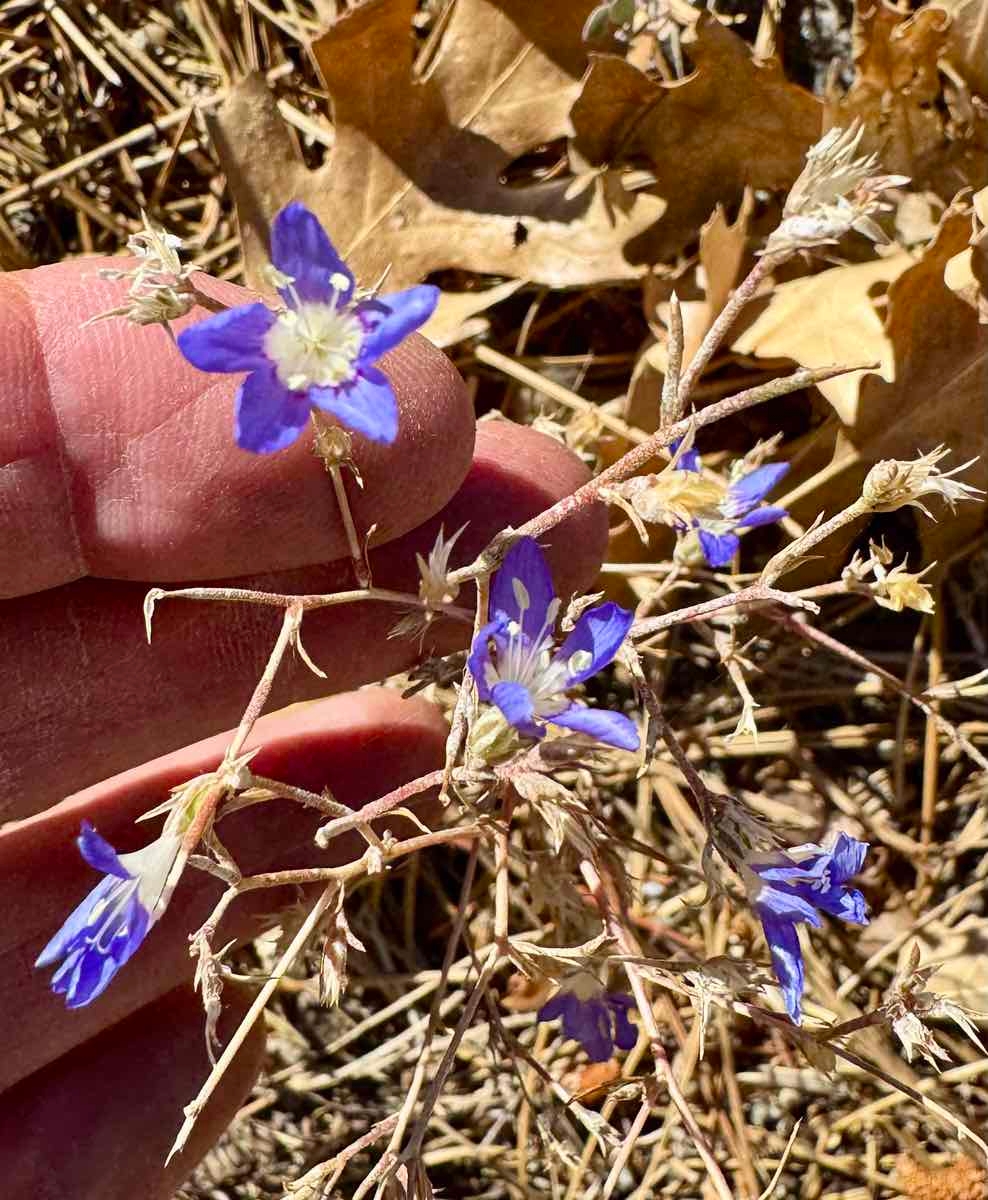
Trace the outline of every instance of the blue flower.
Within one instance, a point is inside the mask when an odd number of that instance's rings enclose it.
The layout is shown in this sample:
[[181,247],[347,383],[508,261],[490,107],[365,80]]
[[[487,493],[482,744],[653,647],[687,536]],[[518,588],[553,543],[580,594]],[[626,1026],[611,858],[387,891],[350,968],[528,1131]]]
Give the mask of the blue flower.
[[781,987],[787,1011],[797,1025],[801,1018],[801,1000],[805,986],[804,966],[796,926],[801,921],[818,928],[823,924],[818,912],[824,912],[853,924],[868,924],[865,900],[860,891],[846,886],[849,880],[861,870],[869,845],[841,832],[830,849],[813,844],[747,858],[744,874],[752,902],[762,923],[774,970]]
[[36,967],[46,967],[61,961],[50,982],[53,993],[66,996],[66,1007],[77,1008],[88,1004],[105,990],[120,968],[131,958],[166,908],[174,882],[173,870],[179,857],[181,838],[168,833],[138,852],[120,855],[85,821],[76,842],[85,861],[105,876],[74,911],[36,959]]
[[532,538],[522,538],[512,546],[492,580],[490,595],[490,621],[477,633],[468,662],[481,701],[496,705],[510,725],[525,735],[540,740],[545,734],[544,722],[576,730],[606,744],[630,750],[638,749],[639,736],[635,725],[625,714],[583,707],[566,698],[566,690],[590,678],[612,662],[632,624],[633,614],[610,601],[584,612],[560,647],[555,650],[554,631],[561,604],[554,592],[552,579],[542,551]]
[[379,443],[392,443],[397,435],[398,415],[395,397],[387,377],[373,364],[431,316],[440,293],[433,285],[416,286],[383,298],[356,300],[354,277],[339,256],[315,215],[299,202],[291,202],[275,216],[271,229],[271,258],[285,310],[277,313],[261,303],[246,304],[220,313],[182,331],[177,338],[180,351],[193,365],[207,372],[248,373],[236,395],[235,436],[240,447],[258,453],[276,452],[294,442],[304,429],[313,408],[332,414],[345,426]]
[[637,1032],[627,1013],[635,1006],[632,996],[621,993],[606,993],[595,980],[589,989],[582,984],[586,977],[581,976],[573,987],[565,986],[538,1011],[538,1021],[548,1021],[561,1018],[564,1035],[568,1038],[580,1042],[592,1062],[605,1062],[613,1056],[615,1045],[624,1051],[633,1048],[637,1040]]
[[[740,541],[735,529],[771,524],[787,516],[787,510],[779,507],[759,507],[763,498],[789,470],[789,463],[776,463],[758,467],[737,479],[728,486],[721,502],[712,511],[697,513],[690,526],[681,526],[681,531],[686,532],[689,527],[695,530],[705,559],[713,569],[727,565],[738,551]],[[696,450],[688,449],[679,459],[675,469],[682,471],[699,472],[703,469]],[[678,442],[669,447],[674,452]]]

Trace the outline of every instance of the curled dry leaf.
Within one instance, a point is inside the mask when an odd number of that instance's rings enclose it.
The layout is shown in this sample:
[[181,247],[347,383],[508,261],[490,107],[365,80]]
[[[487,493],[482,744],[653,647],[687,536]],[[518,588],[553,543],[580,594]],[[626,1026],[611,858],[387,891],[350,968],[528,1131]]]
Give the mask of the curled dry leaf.
[[693,42],[684,43],[696,70],[675,83],[655,83],[622,58],[596,56],[572,114],[576,150],[593,165],[647,162],[655,181],[654,190],[669,206],[655,230],[631,248],[656,261],[671,258],[687,244],[718,204],[739,201],[746,186],[777,190],[788,188],[803,169],[805,153],[821,134],[822,106],[809,92],[787,81],[777,61],[755,59],[745,41],[706,14],[697,24]]
[[988,100],[988,0],[937,0],[936,6],[946,11],[951,17],[944,54],[944,61],[958,73],[973,94]]
[[580,32],[592,4],[586,0],[461,0],[455,6],[427,74],[417,74],[411,28],[417,0],[371,0],[341,17],[312,47],[333,103],[335,141],[324,167],[310,172],[299,159],[267,85],[255,74],[233,88],[213,124],[213,137],[237,205],[249,278],[259,284],[268,219],[289,199],[301,199],[317,213],[360,280],[371,284],[390,268],[389,287],[401,288],[445,267],[563,286],[634,277],[642,272],[624,256],[624,243],[654,222],[664,209],[660,199],[626,192],[613,172],[605,174],[580,196],[568,197],[566,178],[526,187],[506,187],[500,180],[513,159],[564,134],[586,60]]
[[979,186],[988,180],[988,124],[983,113],[968,104],[961,120],[955,90],[938,66],[947,49],[951,18],[942,8],[930,5],[913,14],[884,0],[856,0],[854,30],[855,79],[843,96],[832,91],[827,104],[827,125],[848,126],[854,118],[861,118],[867,130],[861,149],[878,153],[885,171],[909,175],[917,188],[930,188],[948,201],[965,185]]

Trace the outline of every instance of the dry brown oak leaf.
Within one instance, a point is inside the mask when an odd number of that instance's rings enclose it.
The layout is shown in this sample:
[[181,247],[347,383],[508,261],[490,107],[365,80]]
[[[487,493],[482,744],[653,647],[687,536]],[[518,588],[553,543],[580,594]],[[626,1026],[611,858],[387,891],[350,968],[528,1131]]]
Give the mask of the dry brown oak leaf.
[[668,205],[659,225],[629,247],[632,256],[662,262],[678,254],[719,204],[732,204],[741,198],[745,186],[773,190],[788,189],[804,165],[806,151],[821,135],[823,106],[809,92],[787,81],[777,60],[757,60],[744,41],[706,13],[696,25],[694,41],[683,43],[696,69],[688,77],[673,83],[654,82],[620,57],[595,56],[581,95],[573,108],[574,148],[590,164],[644,164],[655,176],[654,190]]
[[988,181],[988,124],[983,113],[963,98],[939,65],[949,54],[950,16],[941,8],[931,5],[911,14],[883,0],[857,0],[853,27],[855,78],[845,95],[833,90],[827,98],[827,126],[848,126],[855,118],[863,121],[866,130],[861,149],[878,153],[884,171],[909,175],[916,190],[930,189],[949,202],[965,186],[979,187]]
[[315,211],[361,282],[371,284],[390,268],[389,288],[402,288],[443,267],[510,276],[555,287],[636,277],[644,271],[625,257],[624,244],[656,220],[665,206],[657,197],[631,195],[610,172],[583,195],[567,198],[568,179],[551,180],[527,187],[508,187],[500,181],[507,167],[522,154],[564,135],[587,59],[580,32],[593,0],[459,0],[426,71],[415,60],[411,24],[417,0],[371,0],[343,16],[311,46],[333,103],[335,143],[323,168],[307,170],[262,78],[251,75],[234,87],[210,126],[238,210],[249,281],[260,286],[268,221],[289,199],[300,199]]

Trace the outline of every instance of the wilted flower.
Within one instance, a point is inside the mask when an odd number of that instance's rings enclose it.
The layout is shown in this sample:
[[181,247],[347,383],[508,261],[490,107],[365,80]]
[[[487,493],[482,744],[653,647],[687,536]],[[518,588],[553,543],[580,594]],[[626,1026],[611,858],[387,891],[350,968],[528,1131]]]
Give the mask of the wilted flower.
[[589,972],[581,971],[564,980],[560,989],[538,1012],[538,1021],[549,1021],[561,1018],[564,1036],[581,1043],[592,1062],[605,1062],[613,1056],[615,1045],[624,1051],[633,1048],[637,1040],[637,1032],[628,1015],[635,1002],[628,994],[606,992],[602,984]]
[[116,280],[129,279],[130,283],[126,302],[86,320],[85,325],[111,317],[122,317],[138,325],[161,324],[170,333],[169,322],[187,314],[197,304],[197,292],[188,280],[195,268],[183,265],[178,252],[182,246],[181,239],[156,225],[142,211],[142,229],[128,239],[127,248],[138,260],[136,266],[123,270],[116,268],[102,268],[99,273],[103,278]]
[[638,749],[639,737],[634,723],[625,714],[583,707],[566,698],[566,691],[601,671],[614,659],[631,626],[633,615],[611,601],[583,612],[561,646],[554,651],[554,631],[561,604],[554,592],[552,579],[542,551],[533,538],[522,538],[511,547],[490,585],[490,621],[477,633],[469,657],[469,666],[481,701],[496,706],[510,726],[526,736],[542,739],[546,721],[581,732],[607,744],[630,750]]
[[630,503],[635,513],[645,521],[670,525],[681,534],[695,536],[708,565],[717,568],[727,565],[740,548],[738,529],[771,524],[787,516],[787,509],[769,506],[760,507],[762,500],[788,471],[788,463],[767,464],[744,471],[728,482],[703,476],[701,460],[694,449],[680,450],[672,464],[659,474],[634,478],[612,490]]
[[938,494],[953,511],[957,502],[973,499],[982,494],[980,489],[952,478],[978,460],[974,458],[944,474],[935,465],[950,453],[947,447],[942,445],[912,461],[882,460],[875,464],[867,474],[862,489],[862,498],[872,511],[889,512],[908,505],[919,508],[925,515],[933,519],[932,513],[919,501],[922,496]]
[[439,290],[429,285],[415,286],[383,298],[355,298],[355,279],[336,251],[315,215],[297,201],[279,211],[271,224],[272,277],[287,308],[275,313],[263,303],[246,304],[220,313],[184,330],[178,337],[179,348],[188,360],[204,371],[248,373],[236,396],[235,437],[241,448],[258,453],[275,452],[295,441],[307,424],[312,407],[332,414],[344,425],[377,442],[390,443],[396,438],[398,417],[396,401],[388,378],[373,364],[429,318],[438,300]]
[[794,183],[784,206],[782,223],[768,238],[763,254],[787,253],[834,243],[853,228],[878,243],[888,238],[871,217],[891,207],[881,201],[881,193],[891,188],[904,186],[910,181],[907,176],[877,174],[878,160],[874,154],[855,157],[865,127],[856,122],[847,129],[832,128],[808,151],[805,167]]
[[898,976],[887,994],[882,1008],[887,1020],[903,1047],[908,1062],[912,1062],[917,1053],[939,1071],[937,1059],[950,1060],[950,1055],[936,1040],[926,1024],[928,1020],[943,1019],[952,1020],[971,1040],[983,1055],[988,1053],[971,1018],[984,1015],[974,1013],[946,997],[928,990],[926,984],[938,968],[938,964],[919,967],[920,950],[918,944],[914,944],[904,971]]
[[818,928],[822,926],[821,911],[861,926],[868,921],[864,898],[860,892],[845,885],[861,870],[869,845],[841,832],[831,848],[808,844],[782,851],[750,855],[743,864],[742,875],[752,903],[761,921],[777,978],[781,987],[786,1009],[793,1021],[798,1024],[801,1018],[801,1001],[805,985],[804,966],[796,925],[803,922]]
[[65,996],[67,1008],[83,1007],[102,994],[121,967],[131,958],[166,908],[184,863],[181,834],[167,829],[161,837],[137,852],[120,855],[99,835],[91,824],[83,822],[77,844],[86,863],[105,874],[102,880],[76,908],[37,958],[36,967],[46,967],[62,961],[51,980],[52,992]]
[[937,564],[932,562],[920,573],[909,573],[906,569],[907,560],[886,572],[880,565],[875,565],[876,582],[872,587],[872,593],[877,604],[900,613],[907,607],[923,613],[932,613],[936,607],[929,586],[919,581]]

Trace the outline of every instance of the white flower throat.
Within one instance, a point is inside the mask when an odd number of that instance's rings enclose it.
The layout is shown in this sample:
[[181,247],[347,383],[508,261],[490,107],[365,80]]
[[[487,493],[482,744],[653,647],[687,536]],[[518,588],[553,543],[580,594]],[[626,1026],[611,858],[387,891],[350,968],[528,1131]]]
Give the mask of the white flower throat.
[[[508,625],[508,646],[495,665],[489,661],[486,668],[488,687],[502,681],[521,683],[530,692],[536,714],[546,716],[559,711],[562,706],[560,700],[571,675],[586,668],[592,658],[586,650],[578,650],[567,661],[554,659],[553,629],[561,606],[559,598],[554,598],[548,606],[542,627],[534,639],[526,636],[519,621],[512,620]],[[521,580],[514,578],[512,585],[521,620],[530,606],[530,595]]]
[[334,387],[346,382],[354,376],[354,363],[362,347],[364,335],[363,325],[352,310],[341,309],[334,303],[310,301],[302,302],[280,314],[265,338],[264,349],[269,358],[274,362],[279,380],[292,391],[303,391],[310,387]]

